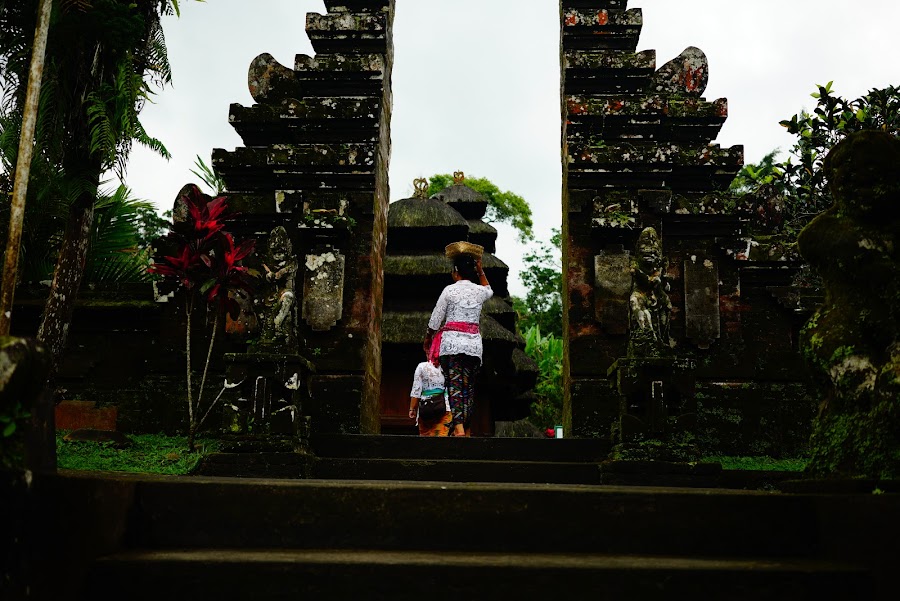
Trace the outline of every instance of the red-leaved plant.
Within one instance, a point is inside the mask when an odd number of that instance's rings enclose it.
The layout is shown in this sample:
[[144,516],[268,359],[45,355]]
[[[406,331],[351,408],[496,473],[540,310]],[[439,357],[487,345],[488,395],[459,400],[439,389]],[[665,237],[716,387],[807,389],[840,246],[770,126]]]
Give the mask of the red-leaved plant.
[[[217,332],[226,312],[233,320],[238,318],[241,309],[234,295],[241,290],[253,294],[252,278],[239,262],[253,252],[255,241],[251,239],[236,245],[232,234],[224,230],[225,222],[236,215],[228,212],[227,198],[223,196],[212,198],[202,193],[196,185],[188,185],[183,188],[176,203],[173,222],[167,238],[170,248],[176,249],[172,256],[163,256],[149,268],[151,272],[175,281],[183,287],[187,295],[185,306],[187,323],[186,328],[187,396],[189,424],[188,446],[193,451],[196,434],[222,396],[221,392],[201,414],[201,404]],[[191,318],[198,301],[207,303],[207,317],[212,323],[208,350],[199,389],[195,397],[193,390],[191,362]]]

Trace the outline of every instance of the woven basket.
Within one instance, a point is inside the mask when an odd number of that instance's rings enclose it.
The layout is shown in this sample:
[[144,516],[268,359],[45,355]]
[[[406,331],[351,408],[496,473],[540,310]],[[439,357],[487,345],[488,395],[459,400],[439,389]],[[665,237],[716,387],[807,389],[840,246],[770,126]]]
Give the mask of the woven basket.
[[445,247],[445,253],[447,258],[452,259],[462,254],[467,254],[480,259],[485,249],[479,245],[463,241],[459,241],[450,244]]

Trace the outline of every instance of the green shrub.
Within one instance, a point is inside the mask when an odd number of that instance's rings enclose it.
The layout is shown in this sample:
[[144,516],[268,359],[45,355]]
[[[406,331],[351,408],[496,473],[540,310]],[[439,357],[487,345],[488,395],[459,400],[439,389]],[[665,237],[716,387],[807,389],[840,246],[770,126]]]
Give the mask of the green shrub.
[[563,352],[563,341],[552,334],[545,336],[541,335],[540,327],[535,325],[529,328],[524,335],[526,342],[525,353],[538,364],[539,374],[535,390],[538,400],[532,404],[530,420],[539,427],[548,428],[561,423],[561,418],[563,399],[563,381],[562,374]]

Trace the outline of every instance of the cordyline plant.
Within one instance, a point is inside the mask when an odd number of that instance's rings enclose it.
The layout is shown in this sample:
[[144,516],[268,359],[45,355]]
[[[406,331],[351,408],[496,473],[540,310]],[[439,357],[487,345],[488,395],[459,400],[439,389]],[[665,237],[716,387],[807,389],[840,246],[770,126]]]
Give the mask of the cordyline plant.
[[[168,240],[175,251],[172,256],[162,256],[160,261],[150,267],[150,271],[175,282],[186,290],[186,366],[189,427],[188,440],[189,448],[193,451],[195,436],[221,397],[221,392],[202,412],[202,401],[209,367],[218,329],[226,313],[233,319],[238,319],[240,308],[235,296],[240,290],[252,295],[252,278],[239,262],[253,252],[255,241],[251,239],[236,245],[232,234],[224,230],[225,222],[236,215],[228,212],[227,198],[223,196],[213,198],[202,193],[196,185],[188,185],[182,190],[177,201]],[[208,350],[199,388],[195,396],[193,390],[191,360],[191,319],[197,302],[207,303],[207,319],[211,319],[211,330]]]

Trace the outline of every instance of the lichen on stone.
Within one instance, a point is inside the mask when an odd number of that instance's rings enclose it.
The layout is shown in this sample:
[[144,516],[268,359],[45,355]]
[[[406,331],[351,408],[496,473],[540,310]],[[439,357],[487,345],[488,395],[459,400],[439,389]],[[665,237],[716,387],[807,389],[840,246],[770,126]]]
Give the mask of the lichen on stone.
[[900,140],[885,133],[869,131],[853,134],[831,150],[824,165],[835,204],[812,221],[799,235],[799,251],[820,274],[826,289],[826,301],[803,330],[801,340],[804,356],[815,370],[823,396],[812,439],[812,458],[808,470],[815,475],[884,478],[900,477],[900,285]]

